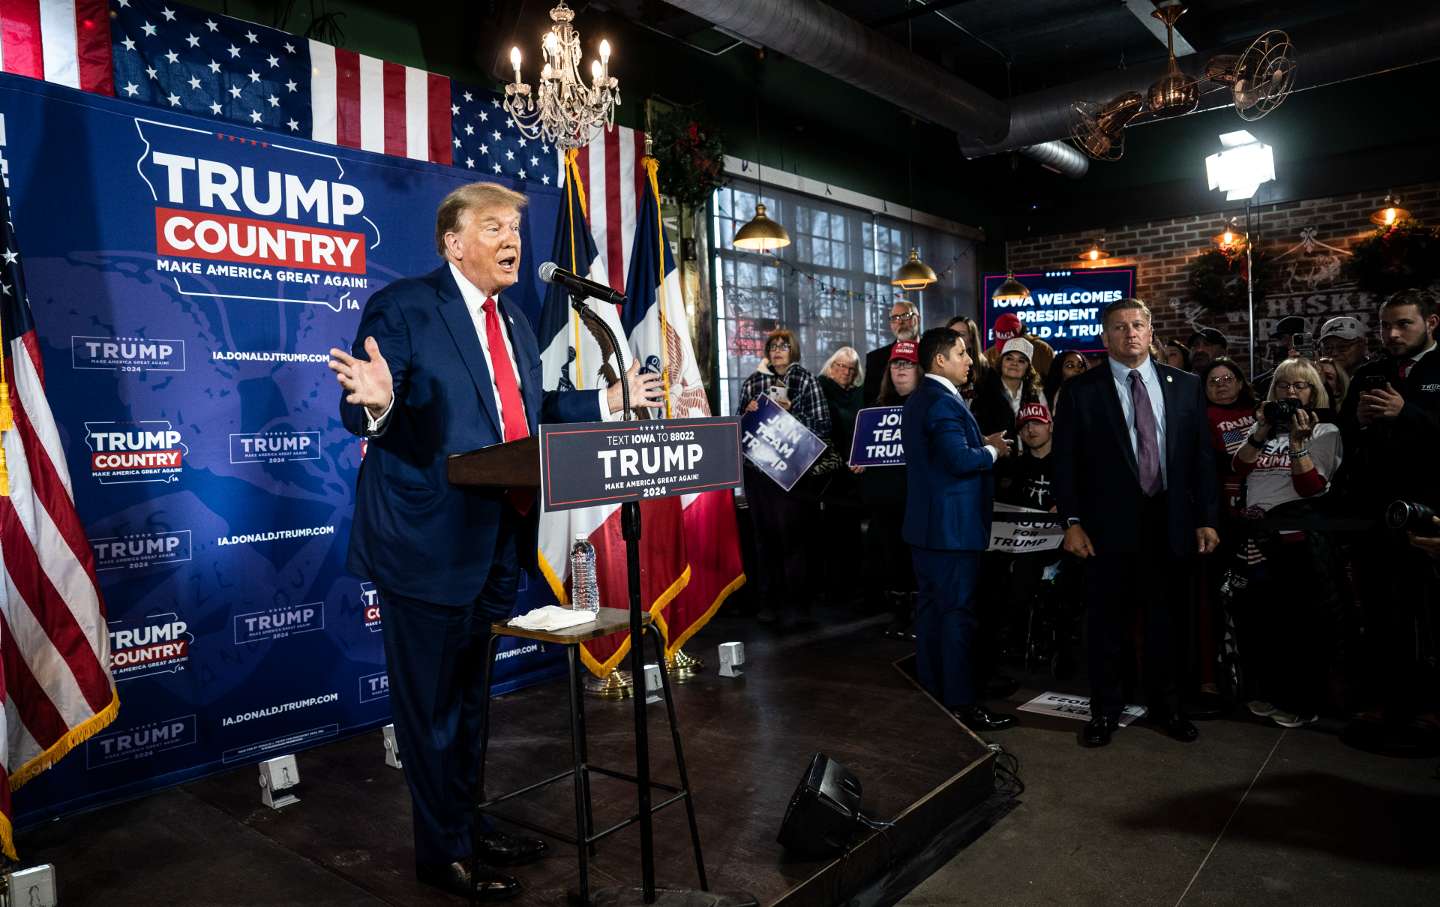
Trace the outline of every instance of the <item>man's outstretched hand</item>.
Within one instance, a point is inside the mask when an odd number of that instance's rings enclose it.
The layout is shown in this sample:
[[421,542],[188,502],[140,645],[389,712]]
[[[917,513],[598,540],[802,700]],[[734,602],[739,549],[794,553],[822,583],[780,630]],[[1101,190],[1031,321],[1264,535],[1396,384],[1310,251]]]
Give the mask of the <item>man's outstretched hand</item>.
[[373,419],[382,416],[393,400],[393,380],[387,363],[373,337],[366,337],[363,347],[369,360],[354,357],[337,348],[331,348],[328,366],[336,375],[338,381],[346,393],[345,402],[365,406]]

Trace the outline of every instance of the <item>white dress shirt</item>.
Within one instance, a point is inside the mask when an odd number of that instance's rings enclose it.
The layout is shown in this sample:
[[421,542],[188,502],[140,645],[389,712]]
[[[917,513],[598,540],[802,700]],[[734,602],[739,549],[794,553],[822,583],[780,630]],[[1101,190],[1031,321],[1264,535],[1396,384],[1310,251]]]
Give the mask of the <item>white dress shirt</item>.
[[[491,386],[496,412],[500,425],[504,425],[503,406],[498,391],[494,385],[494,362],[485,324],[486,317],[483,306],[487,298],[451,261],[448,266],[461,294],[462,298],[476,331],[488,371],[492,378]],[[501,334],[517,387],[523,387],[509,331],[503,323]],[[394,404],[393,396],[391,403],[378,418],[371,418],[367,410],[368,432],[372,434],[382,430]],[[598,391],[601,421],[613,421],[619,417],[609,411],[606,388]],[[504,319],[508,317],[501,309],[497,298],[495,309],[497,317]]]
[[[1147,393],[1157,426],[1157,446],[1163,488],[1168,488],[1168,469],[1166,454],[1166,427],[1164,398],[1160,377],[1153,361],[1148,358],[1135,370],[1139,372]],[[1107,360],[1115,384],[1132,448],[1138,461],[1138,438],[1135,423],[1129,378],[1132,369],[1109,356]]]

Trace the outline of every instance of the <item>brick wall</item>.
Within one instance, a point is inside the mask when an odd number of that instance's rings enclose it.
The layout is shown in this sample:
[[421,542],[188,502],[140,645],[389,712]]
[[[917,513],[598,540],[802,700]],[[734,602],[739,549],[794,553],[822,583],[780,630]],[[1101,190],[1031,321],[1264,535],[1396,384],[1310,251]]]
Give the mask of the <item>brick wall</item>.
[[[1251,210],[1252,226],[1258,238],[1256,249],[1266,251],[1276,263],[1271,291],[1256,309],[1257,358],[1264,359],[1264,343],[1277,319],[1292,314],[1306,316],[1307,326],[1316,332],[1325,319],[1340,314],[1354,315],[1373,328],[1377,302],[1342,279],[1339,270],[1350,245],[1375,230],[1368,218],[1381,204],[1386,193],[1359,193],[1258,206]],[[1224,217],[1219,213],[1137,223],[1100,225],[1084,231],[1033,237],[1007,243],[1011,264],[1016,272],[1081,267],[1076,257],[1099,235],[1112,257],[1102,265],[1134,264],[1137,268],[1137,294],[1150,305],[1155,315],[1157,336],[1184,340],[1195,324],[1219,328],[1231,338],[1231,352],[1244,362],[1248,335],[1248,313],[1207,311],[1188,297],[1187,266],[1196,256],[1213,247],[1212,238],[1223,229],[1233,206]],[[1440,181],[1393,188],[1404,206],[1417,219],[1431,224],[1440,221]]]

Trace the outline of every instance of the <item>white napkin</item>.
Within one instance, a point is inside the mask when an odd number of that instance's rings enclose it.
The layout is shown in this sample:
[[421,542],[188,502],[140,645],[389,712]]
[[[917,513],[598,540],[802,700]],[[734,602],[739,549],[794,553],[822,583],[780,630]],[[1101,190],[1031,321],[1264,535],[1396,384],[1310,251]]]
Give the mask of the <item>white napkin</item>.
[[531,611],[508,621],[509,626],[524,629],[548,631],[556,631],[594,621],[598,615],[594,612],[586,610],[574,610],[554,605],[549,605]]

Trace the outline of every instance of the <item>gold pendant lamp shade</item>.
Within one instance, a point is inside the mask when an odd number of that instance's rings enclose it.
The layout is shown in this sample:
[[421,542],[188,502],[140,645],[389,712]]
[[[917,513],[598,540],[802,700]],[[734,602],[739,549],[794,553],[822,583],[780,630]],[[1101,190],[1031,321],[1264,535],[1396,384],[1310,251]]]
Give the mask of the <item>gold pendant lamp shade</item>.
[[1014,278],[1013,273],[1009,273],[1005,281],[992,293],[992,300],[998,303],[1014,303],[1021,302],[1031,297],[1031,292],[1027,287]]
[[756,206],[755,216],[738,230],[732,243],[736,248],[753,251],[768,251],[788,246],[791,242],[788,233],[782,225],[768,217],[764,203],[760,202]]
[[938,279],[934,270],[919,258],[917,249],[912,246],[907,262],[899,268],[891,282],[893,285],[905,290],[922,290],[936,283]]

